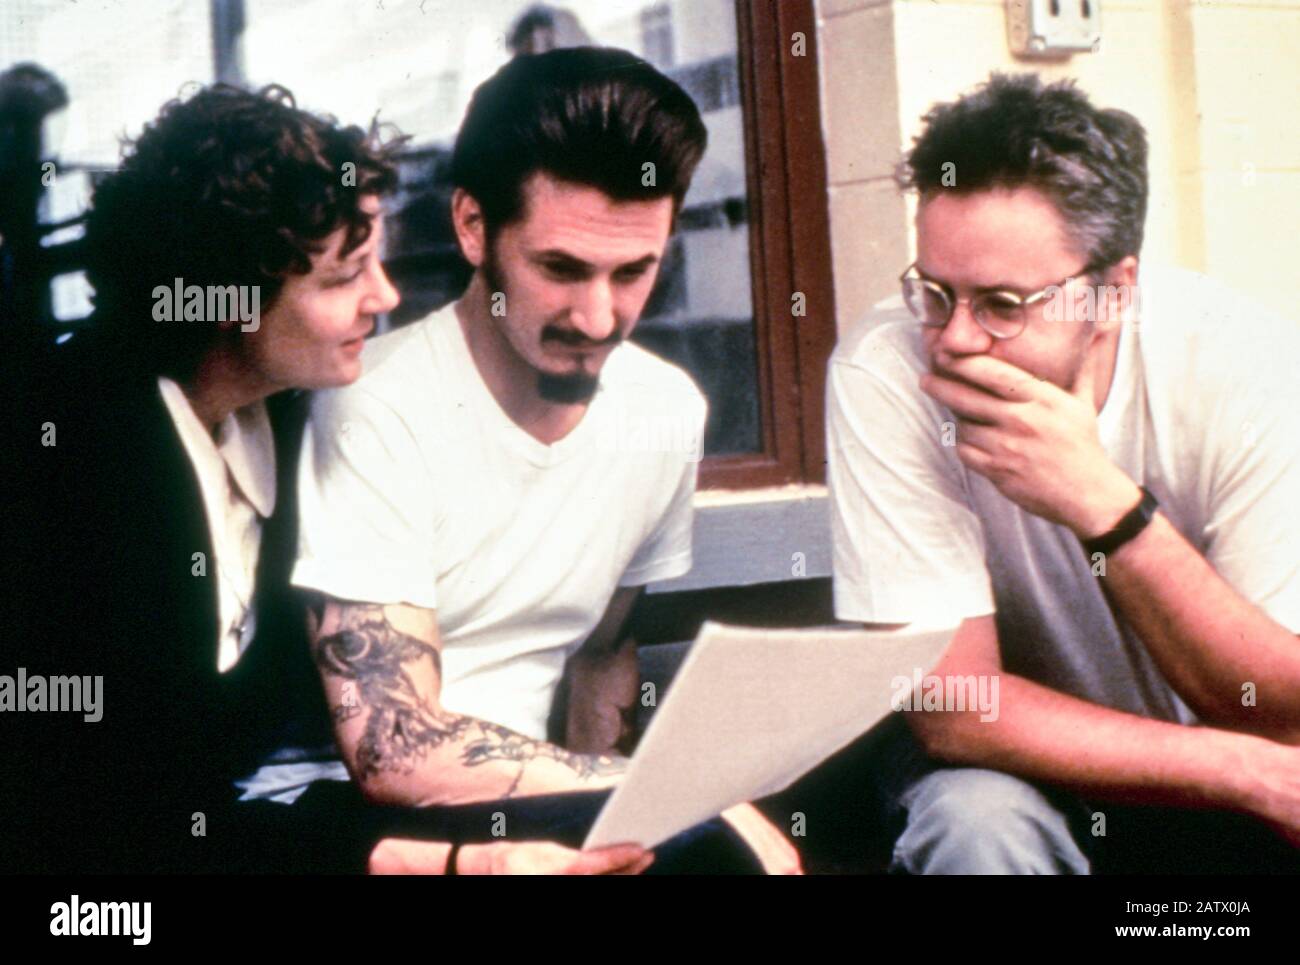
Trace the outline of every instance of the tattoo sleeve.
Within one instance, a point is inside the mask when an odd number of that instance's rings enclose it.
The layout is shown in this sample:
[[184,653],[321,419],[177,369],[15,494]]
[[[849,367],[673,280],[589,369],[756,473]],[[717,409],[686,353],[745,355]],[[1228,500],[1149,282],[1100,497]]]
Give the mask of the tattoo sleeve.
[[512,762],[521,765],[506,796],[515,794],[529,762],[550,759],[565,766],[581,779],[620,773],[626,762],[609,755],[576,754],[548,743],[526,737],[502,726],[435,707],[419,690],[412,673],[420,662],[428,658],[441,676],[441,660],[438,648],[393,626],[381,605],[341,604],[339,626],[331,633],[319,635],[313,642],[313,656],[323,675],[343,681],[341,701],[331,709],[336,721],[343,722],[369,712],[355,752],[355,769],[363,779],[384,773],[409,774],[426,761],[430,752],[446,745],[458,746],[460,761],[464,767],[477,767],[494,762]]

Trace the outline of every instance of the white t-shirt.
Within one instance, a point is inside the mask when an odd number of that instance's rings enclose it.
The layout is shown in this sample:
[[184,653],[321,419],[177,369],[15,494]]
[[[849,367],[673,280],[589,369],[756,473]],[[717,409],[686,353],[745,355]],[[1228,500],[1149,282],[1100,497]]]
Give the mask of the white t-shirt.
[[419,322],[372,340],[365,349],[364,374],[353,386],[316,395],[303,450],[300,478],[301,542],[293,582],[344,600],[408,604],[436,610],[443,642],[441,702],[454,711],[499,723],[533,738],[544,739],[546,721],[565,660],[593,631],[616,589],[684,575],[691,566],[692,499],[706,409],[705,400],[686,373],[632,344],[621,345],[607,358],[598,391],[577,428],[549,447],[530,436],[505,414],[477,371],[454,310],[449,306]]
[[[1190,723],[1196,718],[1168,684],[1134,631],[1111,613],[1079,542],[1069,531],[1018,508],[981,475],[963,468],[943,429],[956,418],[919,390],[916,378],[928,368],[919,326],[897,299],[878,307],[875,324],[842,342],[831,359],[828,382],[828,429],[836,615],[843,620],[955,626],[964,618],[994,613],[1006,669],[1092,702],[1145,716]],[[1300,362],[1300,329],[1197,273],[1142,267],[1140,319],[1123,326],[1111,390],[1098,419],[1101,442],[1115,463],[1157,497],[1163,513],[1231,586],[1284,627],[1300,632],[1300,433],[1294,424],[1300,401],[1294,369]]]

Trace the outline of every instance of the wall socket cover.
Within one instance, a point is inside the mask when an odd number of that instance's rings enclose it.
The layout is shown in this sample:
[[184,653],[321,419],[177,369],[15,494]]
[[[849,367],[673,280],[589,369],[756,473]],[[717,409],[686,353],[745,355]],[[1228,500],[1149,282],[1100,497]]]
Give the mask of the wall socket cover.
[[1077,52],[1094,52],[1099,49],[1101,40],[1100,7],[1101,0],[1006,0],[1008,35],[1011,52],[1021,56],[1048,56]]

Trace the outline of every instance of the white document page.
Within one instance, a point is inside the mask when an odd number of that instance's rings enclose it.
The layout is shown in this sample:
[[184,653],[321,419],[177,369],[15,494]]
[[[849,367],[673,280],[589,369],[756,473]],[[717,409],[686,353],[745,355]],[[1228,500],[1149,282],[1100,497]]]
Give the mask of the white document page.
[[912,691],[895,680],[924,675],[939,659],[956,630],[879,632],[837,627],[810,629],[751,629],[706,622],[646,731],[625,775],[596,820],[584,844],[589,848],[629,842],[648,848],[732,806],[780,791],[891,713],[891,697]]

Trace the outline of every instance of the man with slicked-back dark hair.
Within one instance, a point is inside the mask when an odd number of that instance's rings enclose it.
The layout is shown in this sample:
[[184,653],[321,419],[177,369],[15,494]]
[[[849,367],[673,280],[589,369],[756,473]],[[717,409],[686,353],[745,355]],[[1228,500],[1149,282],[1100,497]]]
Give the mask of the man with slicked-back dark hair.
[[[642,59],[616,49],[579,47],[515,57],[475,91],[454,148],[452,219],[462,253],[475,271],[460,300],[367,346],[362,377],[350,388],[317,396],[305,444],[300,484],[302,535],[293,581],[316,595],[314,648],[347,772],[368,800],[386,804],[434,804],[447,814],[467,806],[459,832],[468,841],[537,826],[538,815],[559,815],[579,839],[622,774],[640,688],[634,644],[623,631],[641,587],[690,569],[692,505],[706,405],[689,375],[627,340],[651,292],[670,232],[706,143],[706,129],[688,94]],[[752,806],[743,804],[686,833],[690,846],[662,853],[650,870],[798,871],[795,849]],[[548,741],[548,718],[563,680],[569,696],[562,734]]]

